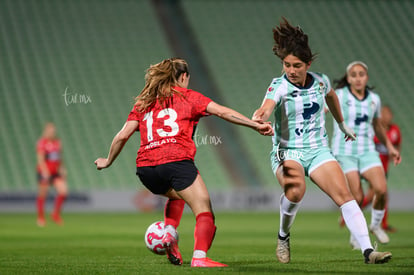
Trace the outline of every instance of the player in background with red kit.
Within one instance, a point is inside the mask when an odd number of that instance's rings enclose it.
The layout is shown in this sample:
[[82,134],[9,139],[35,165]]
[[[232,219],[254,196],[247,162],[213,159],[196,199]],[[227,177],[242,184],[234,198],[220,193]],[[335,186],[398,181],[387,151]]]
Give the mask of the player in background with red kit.
[[195,126],[200,118],[209,114],[217,116],[230,122],[251,128],[263,135],[273,135],[273,130],[270,123],[261,123],[255,122],[229,108],[219,105],[198,92],[188,89],[190,75],[186,61],[178,58],[171,58],[150,66],[145,77],[145,86],[136,99],[136,103],[123,127],[113,139],[107,158],[98,158],[95,162],[98,170],[109,167],[116,158],[132,134],[139,130],[141,141],[136,160],[137,169],[136,173],[145,187],[155,194],[168,197],[164,213],[165,232],[162,241],[167,253],[168,260],[173,264],[179,265],[183,263],[181,254],[178,247],[178,237],[176,229],[179,225],[186,202],[189,205],[196,219],[194,234],[195,239],[193,257],[191,263],[191,267],[224,267],[228,266],[206,257],[215,235],[216,228],[208,191],[194,163],[196,147],[192,138]]
[[[401,133],[398,125],[393,123],[393,114],[391,108],[388,106],[383,106],[381,110],[381,119],[383,125],[386,130],[386,134],[388,138],[397,150],[401,153]],[[388,170],[390,159],[386,146],[380,143],[379,139],[375,135],[374,140],[376,149],[379,153],[380,158],[383,166],[386,177],[388,178]],[[387,200],[384,217],[381,225],[384,230],[388,232],[392,233],[396,232],[396,228],[393,227],[388,224],[388,201],[389,197],[387,193],[386,197]],[[372,202],[374,194],[370,187],[364,198],[361,208],[365,207]]]
[[45,203],[49,188],[52,184],[56,191],[56,196],[54,206],[54,210],[51,215],[52,220],[59,225],[63,225],[63,220],[60,215],[63,204],[67,196],[66,171],[62,161],[62,153],[61,142],[56,133],[56,128],[54,124],[49,122],[45,125],[42,136],[37,143],[37,172],[38,184],[37,207],[37,215],[38,213],[37,222],[38,226],[42,227],[46,225],[45,212]]

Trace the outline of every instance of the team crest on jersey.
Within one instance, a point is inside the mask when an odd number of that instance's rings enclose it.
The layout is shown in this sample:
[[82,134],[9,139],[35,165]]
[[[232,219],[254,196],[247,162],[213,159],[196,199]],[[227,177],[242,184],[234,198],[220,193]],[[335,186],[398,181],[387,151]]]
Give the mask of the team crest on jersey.
[[269,87],[268,89],[268,93],[272,92],[274,89],[273,87]]
[[323,90],[325,86],[323,82],[319,82],[319,92],[322,93],[322,89]]

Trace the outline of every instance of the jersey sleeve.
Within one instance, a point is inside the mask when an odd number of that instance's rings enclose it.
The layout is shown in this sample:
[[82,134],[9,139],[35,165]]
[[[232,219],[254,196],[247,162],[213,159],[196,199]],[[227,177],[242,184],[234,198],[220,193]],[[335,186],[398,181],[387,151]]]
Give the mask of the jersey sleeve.
[[45,153],[45,143],[43,139],[42,139],[38,140],[38,141],[36,145],[36,152],[39,153]]
[[402,139],[401,132],[399,127],[400,126],[394,125],[395,130],[397,134],[397,139],[395,145],[400,146],[402,141]]
[[[140,119],[140,116],[138,115],[140,115],[136,109],[135,105],[130,112],[127,118],[126,122],[131,121],[137,121],[139,125]],[[137,131],[139,131],[139,126],[137,127]]]
[[135,107],[135,105],[132,110],[130,112],[128,116],[127,121],[139,121],[139,115]]
[[270,99],[276,102],[276,104],[278,104],[281,98],[281,94],[279,91],[279,87],[281,87],[282,83],[282,78],[274,78],[268,88],[264,99]]
[[375,94],[376,96],[377,101],[376,99],[376,101],[374,115],[373,117],[376,118],[381,118],[381,102],[380,97],[376,94]]
[[191,90],[189,90],[187,101],[188,99],[192,105],[192,112],[194,116],[199,117],[206,116],[210,115],[207,112],[207,107],[210,102],[213,100],[209,98],[198,92]]
[[322,91],[324,96],[326,96],[332,89],[331,83],[329,77],[327,75],[323,74],[321,74],[322,79],[323,87],[321,86]]

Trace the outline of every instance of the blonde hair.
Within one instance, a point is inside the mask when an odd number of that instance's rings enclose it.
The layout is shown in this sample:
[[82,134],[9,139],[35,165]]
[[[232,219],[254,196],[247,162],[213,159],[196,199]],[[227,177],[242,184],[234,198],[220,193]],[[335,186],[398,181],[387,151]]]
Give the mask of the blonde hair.
[[159,64],[152,65],[147,69],[145,77],[145,85],[140,94],[135,99],[135,106],[138,112],[143,112],[158,100],[162,106],[172,97],[174,93],[181,94],[172,87],[177,85],[179,76],[183,73],[187,73],[188,76],[188,65],[185,60],[178,58],[172,58],[161,61]]

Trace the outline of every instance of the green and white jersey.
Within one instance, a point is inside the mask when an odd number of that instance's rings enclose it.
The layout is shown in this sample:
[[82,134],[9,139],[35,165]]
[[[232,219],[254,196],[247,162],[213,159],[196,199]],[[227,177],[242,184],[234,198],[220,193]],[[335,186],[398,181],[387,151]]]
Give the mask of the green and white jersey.
[[274,128],[273,144],[282,148],[316,148],[329,145],[325,127],[324,99],[326,95],[331,89],[330,81],[326,75],[309,72],[307,73],[312,77],[312,81],[305,87],[300,87],[290,82],[285,74],[278,78],[274,78],[268,89],[265,99],[270,99],[276,102],[274,117],[275,115]]
[[343,134],[336,123],[334,123],[334,129],[332,141],[332,151],[334,155],[360,155],[368,152],[375,151],[375,147],[373,139],[374,137],[374,132],[372,123],[374,118],[379,118],[380,116],[381,104],[380,97],[375,93],[366,89],[366,95],[364,99],[360,100],[355,97],[351,92],[347,86],[336,91],[340,104],[345,123],[355,132],[357,139],[351,142],[345,142]]

